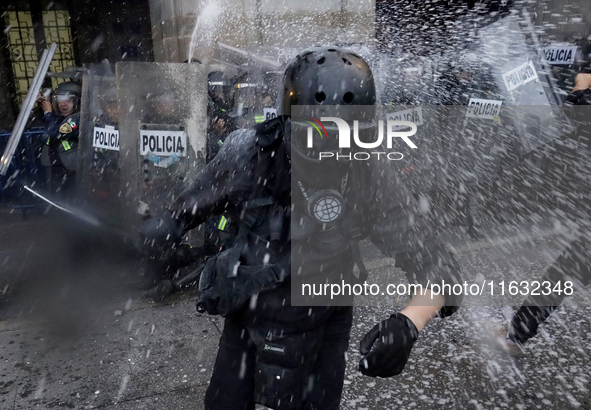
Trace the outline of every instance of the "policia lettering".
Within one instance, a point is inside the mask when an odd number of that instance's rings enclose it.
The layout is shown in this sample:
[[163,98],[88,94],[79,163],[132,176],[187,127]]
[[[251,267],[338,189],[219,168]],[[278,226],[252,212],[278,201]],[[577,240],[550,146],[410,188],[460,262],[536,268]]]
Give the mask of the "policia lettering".
[[187,150],[186,135],[184,131],[166,131],[142,130],[140,134],[140,155],[147,155],[149,152],[157,154],[161,156],[171,156],[176,154],[178,156],[185,156]]
[[537,74],[532,62],[530,61],[502,75],[508,91],[512,91],[520,86],[529,82],[538,79]]
[[499,112],[500,105],[496,104],[489,103],[483,104],[476,102],[475,103],[470,105],[471,111],[473,114],[478,115],[497,115]]
[[486,118],[493,118],[499,115],[501,110],[502,102],[503,101],[470,98],[468,105],[467,117]]
[[95,127],[94,130],[93,147],[119,151],[119,134],[118,130]]
[[539,61],[551,64],[564,64],[566,65],[574,63],[574,60],[576,51],[576,47],[571,46],[562,48],[553,47],[543,48]]

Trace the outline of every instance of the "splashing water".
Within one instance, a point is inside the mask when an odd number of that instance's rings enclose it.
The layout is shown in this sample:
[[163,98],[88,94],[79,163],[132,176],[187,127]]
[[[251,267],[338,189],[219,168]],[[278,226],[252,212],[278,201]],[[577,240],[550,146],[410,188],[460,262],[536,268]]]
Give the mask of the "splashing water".
[[116,402],[119,402],[125,391],[127,387],[130,377],[129,375],[124,375],[122,379],[121,385],[116,398]]
[[190,64],[197,42],[199,41],[203,42],[205,46],[212,46],[213,36],[215,26],[218,24],[222,11],[220,4],[217,0],[208,0],[205,4],[201,12],[197,18],[195,24],[192,34],[191,39],[188,56],[188,61]]

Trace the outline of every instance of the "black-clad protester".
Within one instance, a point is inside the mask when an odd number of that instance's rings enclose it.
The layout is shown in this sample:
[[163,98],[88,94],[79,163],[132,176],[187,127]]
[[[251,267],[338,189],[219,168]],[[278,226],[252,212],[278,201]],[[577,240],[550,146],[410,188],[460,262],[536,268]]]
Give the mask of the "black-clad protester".
[[[405,191],[394,175],[383,174],[372,161],[327,161],[320,163],[306,147],[306,125],[290,115],[293,105],[308,105],[319,110],[326,105],[375,106],[376,98],[373,75],[367,63],[356,54],[334,47],[321,47],[302,52],[287,67],[284,76],[281,116],[259,124],[252,130],[238,130],[230,135],[215,158],[197,176],[193,184],[172,205],[171,214],[148,221],[140,228],[153,252],[162,252],[180,242],[186,232],[197,227],[212,215],[228,212],[237,221],[238,233],[225,250],[209,260],[201,276],[199,306],[202,311],[225,316],[225,324],[211,381],[205,396],[205,409],[255,409],[255,402],[279,410],[338,410],[342,391],[353,312],[352,306],[292,306],[291,284],[299,279],[314,281],[317,275],[338,282],[355,283],[353,268],[356,263],[363,271],[359,256],[359,240],[368,237],[384,253],[396,259],[396,265],[404,270],[412,283],[453,282],[459,268],[453,257],[436,238],[434,230],[424,219],[411,195]],[[363,374],[374,377],[392,377],[403,370],[420,331],[437,314],[452,314],[459,300],[432,294],[430,289],[423,295],[416,295],[404,309],[375,325],[361,341],[359,369]],[[337,150],[335,130],[329,129],[329,136],[320,142],[327,151]],[[368,124],[360,126],[368,139],[375,138],[376,128]],[[320,205],[329,201],[342,204],[328,210]],[[292,193],[292,180],[299,184]]]

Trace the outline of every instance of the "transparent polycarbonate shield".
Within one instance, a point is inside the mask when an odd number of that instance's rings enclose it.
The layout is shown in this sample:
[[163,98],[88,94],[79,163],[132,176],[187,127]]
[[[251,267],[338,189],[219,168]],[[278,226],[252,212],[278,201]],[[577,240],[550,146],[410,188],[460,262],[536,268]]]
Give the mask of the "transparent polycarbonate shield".
[[119,216],[121,184],[119,166],[119,106],[115,75],[115,69],[114,65],[97,64],[86,67],[83,80],[80,138],[80,157],[78,177],[78,194],[86,204],[103,214],[109,214],[112,220],[116,220]]
[[[531,110],[523,109],[511,116],[516,130],[521,140],[521,154],[526,153],[556,138],[555,128],[560,129],[571,126],[569,120],[557,106],[562,101],[559,90],[549,76],[549,70],[543,68],[540,62],[539,51],[534,47],[537,42],[537,38],[530,38],[537,33],[526,33],[517,16],[510,16],[502,19],[479,31],[478,38],[479,42],[477,52],[481,57],[483,62],[491,66],[497,84],[506,104],[516,106],[536,106]],[[539,132],[530,132],[534,128],[539,129]],[[529,44],[525,39],[530,36]]]
[[447,181],[475,186],[480,183],[489,183],[494,180],[502,159],[507,149],[509,133],[504,132],[503,123],[501,117],[502,105],[494,107],[494,114],[473,115],[476,109],[472,106],[439,106],[438,129],[442,139],[442,146],[443,150],[439,158],[441,162],[446,164],[444,175]]
[[119,143],[122,215],[127,223],[132,225],[139,222],[144,217],[164,214],[171,203],[190,182],[205,162],[207,91],[207,73],[205,67],[199,64],[150,63],[123,62],[116,65],[118,99],[120,104]]

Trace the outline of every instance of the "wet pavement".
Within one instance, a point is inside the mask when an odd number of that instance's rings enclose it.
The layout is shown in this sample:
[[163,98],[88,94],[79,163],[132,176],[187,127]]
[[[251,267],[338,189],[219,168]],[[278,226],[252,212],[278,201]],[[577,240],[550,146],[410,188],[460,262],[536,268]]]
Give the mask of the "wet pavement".
[[[175,295],[159,304],[146,300],[132,285],[136,266],[126,260],[119,246],[102,246],[89,252],[83,249],[85,241],[77,239],[78,248],[67,241],[55,218],[33,213],[26,221],[18,214],[0,213],[0,267],[0,408],[5,409],[200,409],[211,372],[223,323],[221,319],[197,313],[191,291]],[[492,321],[503,322],[512,314],[512,307],[464,307],[450,318],[433,320],[419,337],[403,374],[389,379],[374,379],[363,376],[356,370],[360,356],[357,351],[359,340],[376,322],[387,317],[391,309],[376,307],[357,307],[355,312],[342,405],[342,409],[504,409],[591,408],[589,357],[591,353],[591,308],[573,305],[590,305],[584,292],[568,300],[541,329],[540,334],[526,345],[524,358],[514,359],[497,349],[485,326]],[[442,235],[453,247],[467,277],[491,279],[498,272],[509,269],[516,278],[540,276],[548,264],[560,251],[563,234],[554,226],[526,224],[513,230],[490,226],[484,232],[490,238],[478,242],[470,241],[459,229]],[[375,276],[388,269],[383,256],[366,247],[367,263]],[[74,253],[78,258],[63,257]]]

